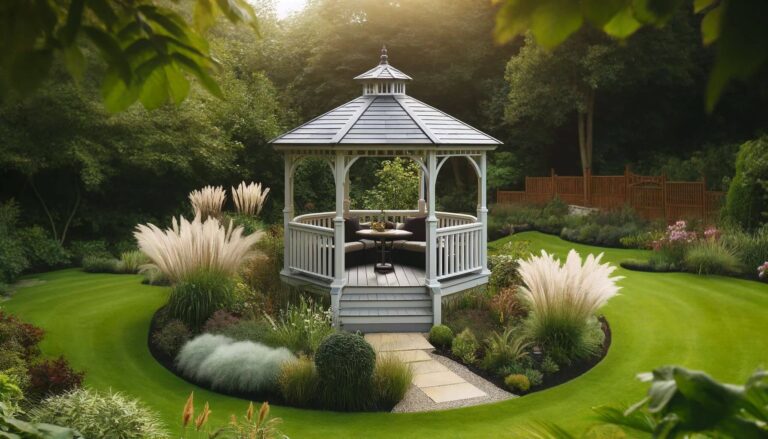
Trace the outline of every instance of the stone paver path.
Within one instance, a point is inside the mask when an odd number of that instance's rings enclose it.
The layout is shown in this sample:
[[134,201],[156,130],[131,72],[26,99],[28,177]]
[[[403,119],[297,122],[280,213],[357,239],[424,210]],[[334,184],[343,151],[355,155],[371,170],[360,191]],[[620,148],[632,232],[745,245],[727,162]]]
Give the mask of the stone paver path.
[[378,355],[394,355],[410,365],[414,374],[413,384],[427,395],[433,401],[437,403],[475,398],[485,396],[487,394],[471,384],[428,355],[427,351],[435,349],[422,334],[414,333],[376,333],[365,335],[366,340],[370,343]]

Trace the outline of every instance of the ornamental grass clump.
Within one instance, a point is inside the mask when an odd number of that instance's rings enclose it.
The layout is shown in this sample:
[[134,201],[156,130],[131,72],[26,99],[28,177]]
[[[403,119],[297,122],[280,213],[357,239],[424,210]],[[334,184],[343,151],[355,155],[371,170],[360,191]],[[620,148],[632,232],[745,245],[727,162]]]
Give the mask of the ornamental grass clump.
[[223,186],[205,186],[204,188],[190,192],[189,198],[193,211],[196,216],[200,216],[204,219],[213,217],[217,218],[221,215],[222,207],[226,199],[226,194]]
[[234,275],[245,261],[252,255],[252,248],[259,241],[260,234],[243,235],[243,227],[223,226],[217,219],[212,218],[202,221],[199,214],[191,222],[182,217],[173,219],[171,228],[163,230],[152,224],[138,225],[134,233],[140,249],[171,282],[178,282],[195,271],[204,270]]
[[325,309],[311,300],[301,297],[298,304],[290,305],[285,310],[281,310],[278,319],[274,321],[270,316],[266,316],[272,327],[273,332],[269,338],[275,344],[288,347],[295,352],[302,352],[306,354],[313,354],[325,338],[334,332],[332,324],[332,314],[330,309]]
[[409,364],[404,362],[394,355],[382,355],[377,360],[373,378],[373,387],[376,399],[380,408],[390,409],[403,399],[411,384],[413,377],[413,372]]
[[600,263],[603,254],[596,256],[589,254],[582,266],[582,259],[574,249],[568,253],[565,263],[561,265],[560,260],[542,250],[541,256],[534,256],[527,260],[520,260],[520,274],[524,284],[520,287],[520,291],[530,310],[526,325],[529,337],[543,347],[546,352],[559,364],[568,364],[597,354],[603,339],[599,323],[594,316],[597,310],[618,293],[619,288],[615,283],[623,277],[610,277],[616,267]]
[[201,365],[209,355],[219,347],[233,343],[234,339],[221,335],[203,334],[184,344],[176,358],[176,365],[179,371],[185,376],[192,379],[196,379],[196,375]]
[[692,245],[687,251],[684,257],[683,264],[687,271],[699,274],[734,274],[741,271],[741,265],[739,260],[734,251],[727,246],[715,240],[702,240]]
[[255,216],[259,215],[270,191],[269,187],[262,187],[262,183],[257,183],[251,182],[249,185],[242,181],[237,188],[232,187],[231,190],[233,199],[237,212],[242,215]]
[[304,407],[308,406],[316,399],[318,389],[320,384],[319,377],[314,362],[310,358],[302,356],[296,360],[283,363],[279,374],[278,381],[280,392],[286,402],[299,407]]
[[75,429],[85,438],[95,438],[135,439],[167,437],[167,433],[158,415],[135,399],[127,397],[119,393],[101,393],[87,389],[79,389],[46,399],[29,413],[29,418],[34,422],[68,426]]
[[149,260],[143,252],[139,251],[128,251],[122,253],[119,261],[117,265],[117,271],[121,273],[132,274],[138,273],[143,265],[149,262]]
[[213,316],[216,311],[227,308],[233,301],[233,294],[235,282],[229,275],[213,271],[200,270],[189,274],[182,280],[174,285],[168,300],[167,308],[169,316],[180,320],[192,329],[198,331]]

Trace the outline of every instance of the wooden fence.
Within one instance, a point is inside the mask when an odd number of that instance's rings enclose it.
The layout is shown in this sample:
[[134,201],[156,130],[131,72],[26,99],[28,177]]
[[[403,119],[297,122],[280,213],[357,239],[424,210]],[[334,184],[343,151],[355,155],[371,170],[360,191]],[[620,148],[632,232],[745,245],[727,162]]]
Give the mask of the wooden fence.
[[679,219],[715,219],[726,197],[724,192],[706,190],[705,180],[690,182],[668,181],[665,176],[645,176],[632,173],[627,169],[623,175],[611,176],[593,176],[588,169],[585,176],[558,176],[552,171],[549,177],[525,177],[525,191],[497,191],[496,202],[500,204],[514,204],[518,203],[543,204],[557,197],[568,204],[605,209],[612,209],[627,205],[635,209],[639,215],[649,219],[665,219],[670,222]]

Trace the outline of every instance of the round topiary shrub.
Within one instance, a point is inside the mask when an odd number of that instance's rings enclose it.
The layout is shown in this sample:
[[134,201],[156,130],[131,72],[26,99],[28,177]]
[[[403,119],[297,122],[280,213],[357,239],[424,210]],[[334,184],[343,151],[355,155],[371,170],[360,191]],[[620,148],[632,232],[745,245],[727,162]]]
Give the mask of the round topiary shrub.
[[431,328],[429,335],[429,342],[435,346],[441,349],[450,349],[454,336],[453,332],[448,326],[444,325],[436,325]]
[[373,374],[376,362],[375,352],[362,336],[348,333],[335,333],[326,338],[320,345],[315,355],[315,362],[322,387],[322,401],[325,408],[341,410],[361,410],[367,408],[371,402],[370,394]]
[[527,392],[530,388],[530,382],[527,376],[522,374],[512,374],[507,376],[504,381],[509,390],[513,392]]

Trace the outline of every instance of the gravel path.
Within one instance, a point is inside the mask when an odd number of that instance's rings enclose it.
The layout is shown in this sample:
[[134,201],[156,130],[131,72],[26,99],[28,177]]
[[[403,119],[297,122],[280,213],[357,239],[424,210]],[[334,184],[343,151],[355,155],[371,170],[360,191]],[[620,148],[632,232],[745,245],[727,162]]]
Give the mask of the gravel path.
[[517,397],[517,396],[501,389],[492,383],[473,373],[463,365],[443,356],[429,353],[430,357],[442,364],[468,382],[486,393],[488,395],[483,397],[438,403],[434,402],[421,390],[412,384],[410,388],[403,399],[393,408],[392,412],[398,413],[415,412],[422,412],[440,410],[484,404],[500,401]]

